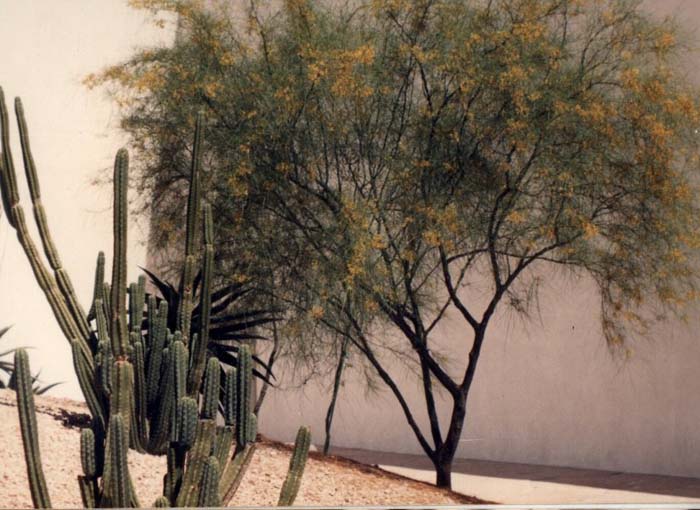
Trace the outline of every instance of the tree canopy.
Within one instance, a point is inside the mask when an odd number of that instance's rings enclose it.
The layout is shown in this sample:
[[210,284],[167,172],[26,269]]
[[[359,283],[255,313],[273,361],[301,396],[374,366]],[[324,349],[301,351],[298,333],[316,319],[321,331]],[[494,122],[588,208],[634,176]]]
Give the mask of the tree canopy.
[[[303,354],[317,357],[319,345],[334,346],[344,338],[396,396],[418,440],[435,465],[440,485],[450,485],[450,469],[466,414],[466,403],[489,322],[500,304],[525,312],[541,277],[537,269],[548,264],[591,276],[600,292],[602,330],[610,346],[624,350],[626,340],[695,297],[693,252],[698,248],[696,169],[699,112],[696,92],[677,69],[681,35],[672,21],[654,21],[635,0],[360,0],[343,4],[296,0],[260,6],[254,1],[243,13],[203,7],[194,1],[140,0],[138,7],[178,12],[181,36],[172,47],[139,51],[131,59],[88,78],[89,85],[107,84],[124,109],[123,125],[141,156],[140,185],[148,197],[158,246],[167,246],[182,209],[181,182],[186,178],[187,140],[197,109],[209,112],[208,165],[204,187],[223,226],[221,268],[266,284],[268,292],[292,311],[284,335],[305,335],[311,324],[319,340]],[[412,364],[421,375],[430,430],[422,430],[384,361],[387,350]],[[449,313],[464,318],[465,350],[450,357],[464,359],[465,370],[455,373],[434,349],[434,329]],[[434,400],[439,389],[454,402],[448,422],[442,424]],[[464,300],[463,287],[479,282],[485,290],[481,301]],[[396,345],[378,333],[389,329],[400,339]]]

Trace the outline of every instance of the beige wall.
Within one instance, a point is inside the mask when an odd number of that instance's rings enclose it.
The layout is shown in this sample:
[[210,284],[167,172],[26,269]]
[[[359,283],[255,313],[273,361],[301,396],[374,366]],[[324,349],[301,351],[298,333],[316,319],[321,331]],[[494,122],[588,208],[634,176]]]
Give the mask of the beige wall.
[[[598,323],[599,302],[590,281],[559,277],[559,283],[542,289],[541,314],[525,323],[508,311],[495,317],[481,356],[468,406],[468,417],[457,457],[694,476],[700,476],[700,343],[697,338],[698,317],[693,317],[687,326],[672,323],[648,339],[633,343],[632,359],[624,363],[614,361],[602,339]],[[333,431],[334,445],[406,453],[423,453],[390,392],[366,397],[363,382],[357,374],[343,386]],[[298,423],[310,424],[316,443],[323,442],[323,422],[330,391],[310,384],[303,389],[271,392],[260,420],[262,433],[290,441]],[[470,340],[460,336],[465,326],[454,314],[437,335],[457,365],[463,365]],[[393,374],[397,375],[424,430],[427,424],[420,390],[410,377],[400,377],[404,368],[393,366]],[[449,406],[445,399],[441,408],[443,421],[449,418]]]
[[[97,177],[111,178],[110,170],[115,152],[125,141],[118,131],[118,111],[101,91],[89,91],[80,83],[84,76],[127,57],[136,46],[172,41],[172,28],[161,30],[153,28],[142,13],[128,7],[126,0],[1,0],[0,5],[0,82],[11,108],[13,97],[19,95],[23,99],[45,204],[56,243],[75,285],[81,302],[87,306],[90,301],[96,255],[99,249],[111,254],[111,185],[94,186],[90,182]],[[61,334],[12,231],[3,216],[0,224],[0,326],[14,324],[13,328],[0,343],[0,349],[22,345],[34,347],[30,354],[32,368],[42,369],[42,378],[48,381],[67,381],[51,394],[79,397],[79,389],[72,371],[69,346]],[[145,238],[145,226],[131,228],[130,251],[130,276],[134,279],[145,257],[139,242]],[[13,124],[14,153],[18,172],[22,170],[16,131]],[[26,189],[23,176],[21,183],[23,193]]]
[[[599,302],[591,281],[556,276],[555,283],[542,289],[541,314],[526,324],[512,314],[503,313],[494,318],[477,372],[468,407],[468,417],[457,457],[693,476],[700,477],[700,339],[697,335],[700,313],[692,313],[687,326],[675,321],[658,330],[651,338],[635,341],[631,359],[623,364],[612,359],[602,338],[599,326]],[[364,395],[364,383],[357,373],[342,388],[333,431],[334,445],[396,452],[423,453],[394,398],[388,390],[374,396]],[[315,442],[323,442],[325,412],[331,389],[309,384],[302,389],[272,392],[262,412],[261,431],[271,436],[290,440],[298,423],[310,424]],[[676,15],[694,37],[700,24],[700,0],[647,0],[646,5],[659,16]],[[436,334],[457,365],[464,364],[469,340],[461,337],[465,325],[455,317]],[[402,385],[424,431],[427,423],[420,391],[414,380],[404,374]],[[688,74],[697,79],[700,57],[696,53],[687,64]],[[442,422],[449,418],[449,404],[442,401]],[[393,373],[401,380],[402,367],[394,367]]]

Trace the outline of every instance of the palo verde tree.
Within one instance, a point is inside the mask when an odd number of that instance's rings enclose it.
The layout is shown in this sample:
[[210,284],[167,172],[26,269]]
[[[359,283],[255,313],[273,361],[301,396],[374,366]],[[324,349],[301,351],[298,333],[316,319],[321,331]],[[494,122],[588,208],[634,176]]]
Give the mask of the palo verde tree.
[[[673,67],[682,49],[673,22],[652,20],[636,0],[360,0],[339,6],[307,0],[286,0],[277,11],[266,6],[265,13],[253,2],[243,19],[187,2],[141,1],[141,7],[176,10],[193,35],[169,48],[145,51],[89,80],[93,84],[108,83],[125,108],[124,125],[135,144],[155,155],[141,169],[141,185],[158,199],[177,191],[177,159],[186,157],[180,143],[196,108],[206,107],[215,120],[208,146],[212,159],[205,185],[226,230],[216,236],[234,241],[240,257],[249,257],[248,270],[272,275],[271,296],[314,321],[322,346],[337,355],[345,341],[354,359],[360,358],[393,393],[421,447],[434,464],[439,486],[451,485],[451,467],[467,415],[467,402],[483,347],[496,312],[505,305],[524,312],[541,273],[549,264],[589,276],[600,292],[602,331],[610,346],[623,352],[629,336],[644,333],[653,322],[695,297],[691,252],[698,247],[697,200],[692,174],[697,165],[698,106],[694,92]],[[423,409],[410,406],[390,367],[397,357],[414,368],[422,381]],[[442,357],[435,328],[449,315],[463,319],[464,349]],[[465,300],[465,285],[478,283],[483,292],[480,300]],[[437,400],[444,397],[452,404],[448,415],[438,413]],[[420,427],[416,413],[427,413],[429,427]],[[174,204],[172,214],[157,219],[167,225],[178,212]]]

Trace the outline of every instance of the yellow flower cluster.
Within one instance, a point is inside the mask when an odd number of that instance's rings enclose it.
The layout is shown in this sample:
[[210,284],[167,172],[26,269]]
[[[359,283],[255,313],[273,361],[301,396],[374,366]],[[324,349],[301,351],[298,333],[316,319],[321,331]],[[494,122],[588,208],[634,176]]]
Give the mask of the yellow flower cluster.
[[318,320],[322,318],[323,318],[325,311],[323,307],[319,305],[315,305],[310,309],[309,314],[312,318]]
[[306,71],[308,79],[314,83],[324,79],[330,79],[331,92],[336,96],[363,98],[371,96],[374,92],[372,88],[361,80],[360,76],[356,71],[358,66],[371,64],[375,57],[375,50],[371,45],[367,44],[350,50],[322,52],[308,46],[301,51],[301,56],[307,60]]

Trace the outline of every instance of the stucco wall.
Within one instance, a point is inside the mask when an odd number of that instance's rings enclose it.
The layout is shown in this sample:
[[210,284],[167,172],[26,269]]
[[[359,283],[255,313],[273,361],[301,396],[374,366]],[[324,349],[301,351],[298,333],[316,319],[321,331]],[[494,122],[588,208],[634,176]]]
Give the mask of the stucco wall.
[[[457,457],[693,476],[700,476],[700,375],[700,343],[696,335],[698,320],[693,316],[686,325],[676,322],[659,329],[651,338],[632,343],[632,357],[625,363],[612,358],[602,338],[598,322],[599,302],[593,286],[588,280],[556,277],[557,283],[543,287],[539,314],[524,322],[509,311],[495,316],[480,360],[468,406],[468,417]],[[423,453],[393,396],[386,390],[377,395],[365,396],[362,378],[355,373],[343,386],[333,428],[334,445],[396,452]],[[311,383],[302,388],[270,393],[260,420],[262,432],[290,441],[298,423],[310,424],[316,442],[323,442],[324,416],[331,391]],[[464,364],[470,340],[461,337],[465,325],[454,315],[437,334],[444,351],[452,354],[456,371]],[[396,374],[424,430],[427,424],[421,390],[403,367],[394,365],[392,374]],[[446,399],[441,403],[441,420],[447,420],[450,412]]]

